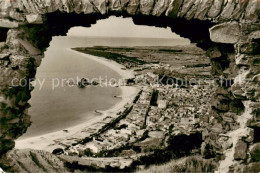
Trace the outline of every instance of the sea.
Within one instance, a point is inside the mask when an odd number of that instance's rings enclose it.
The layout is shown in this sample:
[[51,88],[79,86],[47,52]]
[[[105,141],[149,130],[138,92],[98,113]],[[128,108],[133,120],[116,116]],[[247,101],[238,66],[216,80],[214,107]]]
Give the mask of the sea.
[[31,117],[32,124],[24,135],[18,139],[23,139],[57,131],[62,130],[90,120],[99,115],[95,110],[106,110],[112,107],[116,104],[121,101],[120,97],[113,97],[116,96],[120,96],[121,92],[120,88],[109,86],[88,86],[85,88],[79,88],[70,84],[82,78],[92,79],[95,78],[100,78],[107,80],[114,78],[119,79],[120,75],[111,69],[95,61],[74,53],[67,49],[77,47],[108,46],[116,47],[125,46],[131,47],[136,46],[167,46],[186,45],[190,44],[189,40],[185,39],[145,38],[101,37],[85,37],[63,36],[56,36],[58,37],[53,37],[49,47],[46,51],[41,63],[40,67],[37,68],[36,79],[33,85],[35,87],[31,94],[31,98],[29,102],[31,106],[28,111],[28,113]]

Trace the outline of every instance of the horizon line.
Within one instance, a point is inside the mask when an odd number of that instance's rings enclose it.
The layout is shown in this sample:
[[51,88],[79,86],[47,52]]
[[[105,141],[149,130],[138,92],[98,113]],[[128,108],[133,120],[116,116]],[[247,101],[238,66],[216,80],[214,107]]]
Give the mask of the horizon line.
[[[99,37],[114,38],[143,38],[158,39],[168,39],[183,40],[187,40],[185,39],[189,40],[190,39],[184,38],[173,38],[159,37],[134,37],[120,36],[86,36],[72,35],[68,35],[64,36],[59,36],[62,37]],[[58,35],[57,37],[59,37]]]

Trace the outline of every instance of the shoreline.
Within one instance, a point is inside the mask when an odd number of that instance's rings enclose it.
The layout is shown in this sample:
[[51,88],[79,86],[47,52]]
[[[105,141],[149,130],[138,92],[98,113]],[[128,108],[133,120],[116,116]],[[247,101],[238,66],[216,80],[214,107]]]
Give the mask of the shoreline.
[[[39,150],[43,150],[51,152],[57,148],[63,148],[69,145],[78,140],[86,137],[91,134],[90,130],[99,130],[101,126],[108,123],[112,119],[118,117],[117,113],[123,110],[126,105],[132,102],[139,91],[137,87],[129,86],[119,86],[122,92],[123,93],[119,96],[122,100],[112,107],[104,111],[96,110],[103,114],[96,117],[86,122],[64,129],[54,132],[49,133],[42,135],[27,138],[19,140],[19,137],[15,142],[15,149],[25,149],[27,148]],[[132,78],[134,77],[133,71],[129,70],[123,70],[124,66],[115,62],[111,60],[106,59],[102,57],[98,57],[83,53],[75,51],[69,48],[65,49],[74,53],[80,55],[98,62],[110,68],[119,74],[123,79]]]
[[84,56],[88,58],[89,59],[93,60],[110,68],[116,72],[124,79],[130,78],[134,78],[134,74],[133,70],[124,70],[121,68],[125,68],[126,67],[112,60],[107,59],[102,57],[95,56],[88,54],[83,53],[75,50],[73,50],[69,48],[65,49],[81,56]]

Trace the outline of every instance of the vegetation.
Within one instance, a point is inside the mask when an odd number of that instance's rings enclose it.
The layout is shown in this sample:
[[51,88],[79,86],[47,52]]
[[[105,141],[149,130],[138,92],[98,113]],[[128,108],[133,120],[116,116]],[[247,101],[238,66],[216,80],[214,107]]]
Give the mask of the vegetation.
[[[195,78],[211,78],[211,76],[199,74],[195,74],[195,73],[191,75],[189,74],[184,74],[179,72],[175,70],[170,71],[164,68],[159,68],[154,71],[154,73],[160,75],[158,76],[163,76],[171,78],[181,79],[185,79],[187,80]],[[201,64],[197,65],[193,65],[193,67],[201,66]],[[205,66],[207,65],[205,64],[204,64]]]
[[34,46],[43,52],[44,52],[49,45],[49,43],[51,40],[51,36],[48,25],[25,25],[27,26],[23,26],[24,32],[25,30],[23,37],[25,38],[33,44],[33,46]]
[[24,111],[30,107],[30,104],[26,102],[31,98],[30,92],[32,88],[33,89],[32,85],[28,82],[31,78],[32,79],[36,72],[34,67],[34,62],[35,60],[31,58],[29,58],[26,66],[27,72],[26,70],[26,75],[25,80],[21,81],[27,83],[21,83],[22,86],[12,87],[11,88],[7,87],[4,88],[0,90],[0,91],[6,98],[11,100],[13,105],[13,107],[8,107],[7,104],[3,103],[1,103],[1,107],[4,114],[5,116],[9,111],[14,117],[18,115],[19,115],[24,112]]
[[169,76],[173,77],[173,76],[177,78],[184,78],[187,76],[185,74],[181,74],[177,71],[173,70],[174,71],[170,71],[164,68],[159,68],[155,70],[154,73],[159,75],[162,76]]
[[124,47],[116,47],[110,48],[112,47],[99,46],[95,46],[92,48],[95,48],[97,50],[102,50],[102,51],[114,49],[112,50],[119,50],[130,51],[134,51],[135,49],[136,48]]
[[116,61],[117,63],[124,64],[129,63],[135,65],[142,65],[146,63],[145,61],[141,60],[136,57],[131,57],[116,53],[108,52],[110,51],[106,51],[105,52],[106,48],[98,47],[99,48],[94,47],[92,48],[74,48],[74,50],[82,52],[88,54],[101,57],[104,57],[110,60]]
[[164,173],[183,172],[214,172],[217,166],[217,164],[214,160],[210,159],[204,159],[199,156],[191,156],[183,158],[182,158],[175,160],[173,160],[165,164],[161,165],[150,166],[148,169],[139,171],[137,172],[141,173],[159,173],[163,172]]
[[89,148],[88,148],[85,150],[84,151],[85,156],[90,157],[92,157],[94,155],[91,149]]
[[251,161],[254,162],[260,162],[260,144],[258,143],[254,144],[254,145],[250,152],[251,157]]
[[243,172],[252,172],[253,173],[260,172],[260,162],[254,162],[249,164],[244,168]]
[[197,64],[193,64],[185,65],[186,68],[201,67],[209,67],[212,65],[209,63],[201,63]]

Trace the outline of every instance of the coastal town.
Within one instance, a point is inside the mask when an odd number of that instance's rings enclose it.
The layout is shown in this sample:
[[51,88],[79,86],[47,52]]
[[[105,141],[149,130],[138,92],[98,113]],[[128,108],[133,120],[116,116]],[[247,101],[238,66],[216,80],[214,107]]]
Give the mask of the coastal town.
[[[19,149],[24,146],[37,150],[42,149],[55,155],[65,163],[67,167],[73,168],[79,168],[96,171],[123,171],[141,170],[152,164],[159,164],[190,155],[199,155],[201,144],[203,139],[202,132],[209,121],[208,119],[210,112],[210,100],[215,88],[214,80],[210,76],[210,61],[207,57],[205,52],[193,45],[187,47],[136,47],[132,48],[124,47],[117,48],[113,47],[103,47],[71,48],[72,52],[99,62],[118,72],[122,77],[120,80],[111,86],[122,89],[122,95],[115,95],[112,97],[122,100],[110,109],[105,111],[97,110],[93,112],[94,118],[79,125],[48,134],[31,138],[16,141],[16,148]],[[78,90],[88,90],[88,87],[98,87],[104,81],[95,81],[87,80],[88,77],[86,73],[86,78],[79,79],[78,82],[69,81],[65,87],[73,86],[78,88]],[[17,153],[12,154],[16,157]]]
[[[209,81],[203,81],[198,84],[197,83],[191,84],[187,78],[174,78],[168,76],[162,76],[158,74],[158,70],[171,71],[179,69],[170,68],[169,64],[163,63],[152,63],[138,64],[131,62],[120,62],[127,68],[123,70],[130,69],[134,71],[135,78],[125,79],[123,85],[138,88],[138,94],[132,101],[125,106],[123,111],[118,112],[118,118],[110,118],[108,123],[99,129],[99,131],[91,134],[89,138],[83,142],[78,142],[62,151],[65,155],[87,157],[129,157],[152,154],[154,151],[166,149],[169,145],[168,143],[169,137],[183,134],[188,135],[201,132],[203,124],[202,117],[208,117],[210,106],[209,101],[214,88]],[[56,149],[53,153],[61,151]],[[142,59],[136,62],[142,62]],[[198,73],[197,77],[202,73]],[[162,79],[166,77],[168,80]],[[195,79],[199,81],[199,77]],[[182,81],[182,84],[177,80]]]

